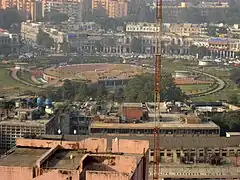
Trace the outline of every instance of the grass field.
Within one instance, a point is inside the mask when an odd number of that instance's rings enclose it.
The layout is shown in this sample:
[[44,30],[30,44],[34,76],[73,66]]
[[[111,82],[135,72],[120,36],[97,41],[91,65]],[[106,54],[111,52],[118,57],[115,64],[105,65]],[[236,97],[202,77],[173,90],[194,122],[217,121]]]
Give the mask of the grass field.
[[233,82],[229,80],[228,82],[227,80],[227,87],[223,90],[217,93],[206,96],[199,97],[193,98],[191,99],[194,101],[208,101],[206,102],[215,101],[219,101],[221,100],[226,101],[224,100],[228,101],[230,96],[231,96],[231,94],[239,93],[240,95],[240,88],[237,87]]
[[20,79],[25,81],[31,84],[35,84],[34,85],[37,83],[34,83],[31,79],[32,74],[30,72],[26,71],[18,71],[18,73],[17,74]]
[[29,87],[13,79],[12,78],[10,75],[10,70],[2,68],[0,68],[0,95],[2,96],[12,94],[16,94],[21,93],[25,91],[36,91],[36,89],[31,87]]
[[188,94],[191,93],[189,94],[196,92],[198,90],[199,92],[204,91],[208,88],[209,88],[210,85],[208,84],[195,84],[191,85],[178,85],[178,87],[180,87],[182,91]]

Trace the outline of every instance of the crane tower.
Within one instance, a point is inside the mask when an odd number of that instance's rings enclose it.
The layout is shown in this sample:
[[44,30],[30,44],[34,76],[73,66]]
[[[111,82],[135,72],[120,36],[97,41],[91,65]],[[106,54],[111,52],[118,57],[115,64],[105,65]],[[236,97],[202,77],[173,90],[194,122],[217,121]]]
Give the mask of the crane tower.
[[155,124],[154,131],[154,159],[153,176],[153,180],[158,180],[159,178],[159,131],[160,113],[160,103],[161,99],[160,95],[161,83],[161,60],[162,56],[161,46],[162,26],[162,0],[156,0],[156,39],[155,58],[155,66],[154,85],[154,101],[155,105],[154,120]]

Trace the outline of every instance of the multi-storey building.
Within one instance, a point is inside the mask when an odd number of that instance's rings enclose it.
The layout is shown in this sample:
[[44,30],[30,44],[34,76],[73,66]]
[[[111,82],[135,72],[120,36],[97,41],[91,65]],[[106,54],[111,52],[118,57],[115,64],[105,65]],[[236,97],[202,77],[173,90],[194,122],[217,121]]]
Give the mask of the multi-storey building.
[[78,180],[82,179],[87,180],[102,180],[106,179],[117,180],[148,180],[149,158],[149,142],[140,140],[114,139],[110,142],[105,138],[87,138],[75,139],[71,141],[55,139],[46,139],[25,139],[19,138],[16,142],[16,148],[14,148],[5,153],[0,159],[0,167],[1,179],[22,180],[28,180],[32,179],[37,180],[47,180],[51,179],[58,180]]
[[[161,102],[161,111],[159,128],[159,132],[160,136],[219,136],[220,132],[219,126],[214,123],[210,121],[205,121],[201,120],[198,116],[192,113],[188,113],[190,108],[186,105],[182,105],[181,107],[174,106],[170,109],[177,109],[170,112],[168,112],[168,106]],[[153,122],[154,112],[154,103],[145,103],[143,108],[141,103],[133,103],[129,104],[124,104],[122,119],[127,121],[128,117],[135,118],[135,123],[122,122],[118,123],[106,123],[102,122],[94,121],[90,124],[89,130],[91,134],[104,134],[106,133],[110,135],[121,135],[125,134],[141,136],[153,136],[154,132],[155,123]],[[148,113],[147,120],[143,117],[146,113],[146,108]]]
[[11,34],[7,32],[0,32],[0,54],[4,54],[19,53],[20,46],[19,35],[15,34]]
[[21,25],[21,35],[23,39],[26,39],[36,42],[37,38],[37,36],[40,30],[44,25],[43,23],[34,23],[26,22],[22,22]]
[[197,36],[201,35],[202,29],[203,28],[199,25],[193,24],[183,23],[185,24],[171,24],[169,28],[170,33],[177,34],[175,35],[182,36]]
[[126,0],[110,0],[109,3],[108,12],[108,16],[113,18],[117,18],[125,16],[129,15],[128,14],[128,1]]
[[0,123],[0,148],[4,149],[8,149],[14,146],[15,144],[15,139],[19,137],[38,135],[45,134],[53,134],[57,132],[57,117],[56,119],[54,115],[50,118],[38,118],[36,119],[34,114],[36,114],[37,109],[16,109],[15,111],[16,115],[10,118],[9,117],[3,118],[1,122]]
[[63,32],[68,33],[79,32],[87,32],[91,33],[95,32],[99,32],[101,28],[101,25],[97,24],[94,22],[77,22],[68,21],[64,22],[59,23],[61,24],[51,25],[46,25],[45,27],[53,28],[58,29]]
[[56,52],[58,52],[60,50],[61,46],[62,43],[67,42],[68,42],[68,38],[66,33],[56,30],[58,29],[50,28],[44,28],[43,31],[48,34],[49,34],[49,37],[52,38],[54,43],[53,47]]
[[97,9],[95,8],[101,7],[105,9],[106,11],[107,12],[108,12],[109,2],[109,0],[92,0],[92,9]]
[[74,18],[78,21],[82,21],[82,1],[78,0],[72,0],[74,1],[66,0],[62,1],[58,0],[57,1],[53,0],[44,0],[43,2],[42,0],[43,12],[43,16],[44,16],[51,11],[56,11],[67,14],[69,17],[73,17]]
[[42,2],[40,1],[32,1],[31,4],[31,9],[30,13],[31,15],[31,19],[33,22],[37,22],[42,19],[43,15],[42,17]]
[[101,7],[105,9],[106,10],[106,14],[110,17],[115,18],[126,16],[127,16],[128,12],[128,1],[126,0],[92,0],[92,8],[95,9],[99,7]]
[[88,129],[90,123],[92,118],[91,116],[77,115],[72,115],[74,116],[70,118],[70,125],[69,130],[70,134],[78,134],[85,135],[89,134]]
[[[195,179],[210,180],[208,179],[217,180],[227,180],[232,179],[239,180],[240,150],[239,143],[240,145],[240,140],[239,136],[224,137],[194,136],[186,136],[176,137],[167,135],[159,137],[159,170],[159,177],[162,178],[171,180],[182,179]],[[150,150],[149,157],[150,164],[149,165],[149,179],[153,179],[153,168],[152,164],[154,161],[154,140],[152,136],[136,136],[132,135],[132,136],[122,134],[121,136],[104,134],[104,137],[107,138],[107,142],[118,142],[118,139],[128,139],[129,144],[125,148],[132,149],[133,147],[129,138],[137,143],[141,140],[145,140],[149,141],[149,146]],[[48,138],[48,144],[52,145],[53,139],[60,141],[63,145],[67,144],[71,145],[70,141],[82,142],[82,139],[88,138],[91,139],[96,139],[93,148],[98,147],[96,146],[102,147],[98,140],[103,135],[97,136],[87,136],[79,135],[81,136],[65,135],[63,142],[61,136],[52,135],[48,136],[42,136],[41,139]],[[86,139],[85,148],[89,149],[86,145],[90,144]],[[119,144],[118,146],[120,150],[124,144]],[[141,145],[135,146],[140,149]],[[33,140],[29,141],[33,143]],[[37,138],[35,144],[37,143]]]
[[211,38],[208,40],[209,46],[210,47],[208,47],[211,54],[211,56],[226,57],[235,57],[237,52],[239,52],[240,48],[240,41],[238,39],[222,38]]
[[159,27],[158,26],[157,28],[155,23],[128,23],[126,26],[126,33],[129,34],[151,34],[155,33],[159,31]]
[[36,20],[41,18],[42,14],[41,10],[42,4],[40,1],[22,0],[12,0],[14,1],[8,0],[2,0],[4,1],[0,1],[1,4],[0,5],[1,8],[4,9],[11,7],[15,7],[19,10],[21,10],[25,12],[26,14],[26,18],[31,20],[36,21]]
[[31,1],[29,0],[3,0],[2,3],[2,8],[5,9],[11,7],[15,7],[20,10],[25,10],[23,11],[31,12]]

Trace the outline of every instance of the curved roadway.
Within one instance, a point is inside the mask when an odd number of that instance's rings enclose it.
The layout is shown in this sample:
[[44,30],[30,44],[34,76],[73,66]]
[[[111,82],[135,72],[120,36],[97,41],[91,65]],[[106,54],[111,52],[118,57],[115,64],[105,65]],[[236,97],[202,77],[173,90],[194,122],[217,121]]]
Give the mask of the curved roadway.
[[215,88],[211,90],[204,92],[198,93],[200,94],[188,95],[191,97],[196,97],[209,95],[220,91],[224,89],[226,85],[225,81],[224,81],[221,79],[217,77],[207,73],[201,71],[190,69],[188,70],[190,71],[200,73],[211,78],[215,80],[218,84],[217,88]]
[[[200,94],[189,95],[189,97],[196,97],[209,95],[220,91],[224,89],[226,85],[226,82],[219,78],[210,74],[200,71],[192,69],[187,69],[190,71],[202,74],[211,78],[215,80],[218,84],[217,88],[215,88],[211,90],[204,92],[198,93]],[[17,75],[18,70],[14,68],[11,69],[11,74],[10,74],[12,78],[20,82],[29,86],[31,86],[39,88],[44,88],[43,86],[35,85],[27,82],[19,78]]]
[[13,79],[22,83],[26,85],[38,88],[43,88],[37,85],[32,84],[23,80],[18,77],[17,72],[20,70],[13,68],[9,69],[11,70],[10,75]]

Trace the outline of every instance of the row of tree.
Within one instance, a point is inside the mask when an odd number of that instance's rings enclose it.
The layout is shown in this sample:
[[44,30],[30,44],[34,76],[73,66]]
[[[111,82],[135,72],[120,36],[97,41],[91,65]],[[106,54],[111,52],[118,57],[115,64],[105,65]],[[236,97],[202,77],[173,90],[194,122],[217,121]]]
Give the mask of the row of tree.
[[240,68],[236,68],[238,69],[234,69],[231,71],[230,78],[233,82],[239,85],[240,85]]
[[47,48],[50,48],[54,46],[54,42],[53,38],[50,37],[48,33],[47,33],[42,30],[41,29],[37,35],[36,43],[43,46]]
[[24,12],[20,11],[15,8],[7,8],[3,10],[2,8],[0,11],[0,28],[7,29],[14,32],[19,32],[20,30],[20,26],[21,22],[25,21],[26,20],[26,16],[25,16]]
[[[154,90],[153,75],[151,74],[144,74],[146,75],[137,76],[129,81],[125,87],[120,87],[115,89],[114,92],[107,90],[105,86],[101,83],[89,84],[85,82],[74,81],[66,80],[63,86],[58,88],[50,88],[40,94],[41,95],[45,95],[52,98],[54,100],[65,100],[67,99],[73,101],[73,100],[78,101],[83,101],[89,99],[90,97],[95,99],[102,100],[112,100],[120,102],[123,101],[134,102],[138,102],[153,101],[154,96],[153,88]],[[164,74],[161,79],[161,100],[170,100],[181,101],[186,99],[185,93],[182,93],[181,89],[176,86],[172,77],[170,74]]]
[[[193,23],[221,23],[234,24],[239,23],[238,18],[240,15],[240,10],[238,5],[227,8],[217,8],[214,10],[209,10],[208,14],[204,16],[204,14],[200,8],[192,7],[181,9],[181,13],[177,16],[173,16],[170,9],[164,7],[163,16],[163,21],[167,23],[186,23],[184,22]],[[128,9],[128,16],[119,18],[109,18],[105,9],[101,7],[95,9],[84,16],[84,21],[93,21],[101,25],[102,28],[106,30],[111,29],[115,31],[119,25],[125,27],[125,22],[155,22],[155,15],[156,11],[149,6],[145,1],[138,1],[134,0],[129,2]]]
[[236,112],[217,113],[214,113],[211,117],[213,121],[214,122],[218,125],[219,125],[221,129],[223,132],[228,131],[239,131],[240,127],[240,112],[238,111],[234,111]]

